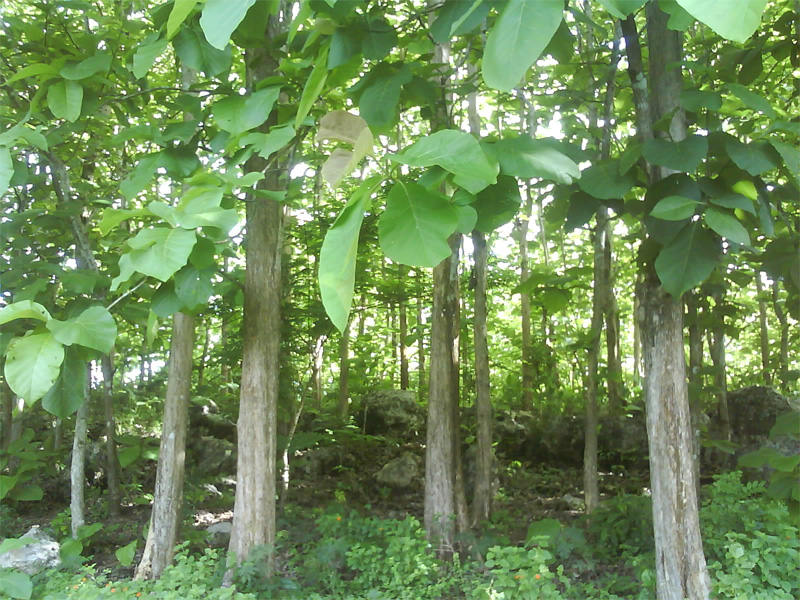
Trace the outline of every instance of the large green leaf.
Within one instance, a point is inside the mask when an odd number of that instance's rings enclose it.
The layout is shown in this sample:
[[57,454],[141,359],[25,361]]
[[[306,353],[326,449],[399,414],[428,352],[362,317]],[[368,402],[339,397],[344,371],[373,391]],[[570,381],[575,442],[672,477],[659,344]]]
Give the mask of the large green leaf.
[[174,229],[161,227],[143,229],[132,239],[128,242],[132,250],[129,254],[130,265],[136,271],[156,278],[162,281],[166,281],[176,272],[185,265],[197,239],[195,232],[187,229]]
[[425,167],[437,165],[454,174],[477,183],[463,186],[474,195],[488,186],[497,182],[497,172],[492,167],[477,140],[471,135],[465,132],[456,130],[442,130],[421,139],[405,149],[402,153],[388,156],[391,160],[412,166]]
[[644,158],[651,164],[668,168],[674,171],[690,173],[694,172],[708,152],[708,141],[706,137],[695,135],[679,142],[673,142],[658,138],[651,139],[644,143],[643,154]]
[[373,71],[358,100],[360,114],[374,131],[378,131],[386,129],[394,123],[397,117],[397,110],[402,86],[408,83],[412,80],[411,70],[407,67],[396,69],[385,63],[381,63]]
[[670,244],[661,250],[655,262],[655,270],[665,290],[674,297],[678,298],[685,292],[703,282],[712,272],[717,262],[718,249],[717,245],[709,234],[699,222],[693,222],[688,225],[672,240]]
[[106,308],[98,305],[87,309],[76,317],[63,321],[52,319],[47,322],[47,327],[58,341],[66,346],[76,344],[95,349],[106,355],[110,352],[116,338],[117,328],[113,318]]
[[766,143],[757,143],[755,142],[745,143],[733,138],[727,138],[725,144],[725,148],[732,161],[740,168],[746,171],[751,175],[755,176],[777,167],[779,163],[779,158],[774,149]]
[[713,196],[709,198],[709,202],[718,206],[731,209],[738,209],[753,214],[755,217],[756,213],[752,201],[740,194],[733,192],[714,197]]
[[226,234],[239,223],[239,213],[234,209],[224,209],[220,207],[223,195],[223,189],[209,186],[198,186],[190,189],[184,194],[174,212],[178,224],[185,229],[210,226],[219,228]]
[[794,177],[799,188],[800,186],[800,149],[796,146],[777,140],[771,138],[770,143],[780,155],[790,174]]
[[74,348],[66,348],[65,356],[59,376],[55,383],[47,392],[42,399],[42,407],[50,413],[62,419],[66,419],[77,411],[86,399],[87,371],[87,362],[81,358],[80,353]]
[[292,124],[278,127],[272,127],[268,134],[258,133],[253,133],[246,136],[241,141],[242,145],[250,144],[256,149],[261,157],[267,159],[273,154],[286,146],[296,136],[296,132]]
[[199,270],[190,264],[188,264],[175,274],[174,281],[175,294],[183,302],[183,306],[188,310],[193,310],[198,307],[206,305],[210,296],[213,294],[213,289],[212,278],[214,274],[214,270]]
[[551,180],[562,184],[569,185],[580,178],[580,171],[577,165],[572,160],[562,153],[548,145],[544,140],[539,140],[526,135],[512,139],[504,140],[486,146],[497,158],[503,173],[525,179],[540,178]]
[[327,62],[329,47],[325,46],[319,52],[315,63],[311,73],[305,83],[298,106],[297,113],[295,119],[295,129],[300,127],[324,88],[328,73]]
[[444,195],[431,191],[416,183],[398,183],[389,192],[386,209],[381,217],[379,225],[380,244],[386,256],[397,262],[418,267],[434,267],[450,255],[451,251],[447,239],[456,229],[458,222],[456,210]]
[[636,181],[635,177],[630,171],[620,175],[619,160],[610,160],[590,167],[582,172],[578,184],[583,191],[596,198],[606,200],[621,198],[631,190]]
[[147,74],[154,64],[156,59],[164,53],[168,45],[168,39],[162,38],[149,43],[144,43],[140,45],[133,57],[132,72],[137,79],[141,79]]
[[236,135],[257,127],[267,120],[280,93],[280,86],[275,86],[260,90],[248,96],[232,96],[216,102],[212,107],[212,112],[217,123],[222,129]]
[[735,243],[746,245],[750,244],[749,234],[736,217],[731,214],[710,206],[704,214],[705,221],[709,227],[711,229],[720,235]]
[[8,569],[0,569],[0,592],[10,598],[15,599],[28,600],[32,594],[33,585],[30,576],[24,573]]
[[430,28],[431,35],[435,43],[444,44],[452,37],[466,33],[480,25],[487,16],[490,9],[490,2],[483,0],[446,0],[439,12],[437,18]]
[[758,111],[771,118],[776,118],[776,114],[773,108],[769,102],[757,93],[753,92],[741,84],[729,83],[725,86],[744,103],[748,107],[754,110]]
[[342,210],[334,223],[326,234],[321,247],[318,279],[322,301],[327,314],[339,331],[345,331],[352,302],[355,277],[357,250],[360,231],[365,211],[370,207],[371,195],[381,180],[380,175],[363,182]]
[[174,0],[173,7],[167,21],[167,38],[170,39],[176,34],[181,25],[192,11],[198,2],[198,0]]
[[155,152],[147,155],[140,159],[136,166],[131,172],[120,184],[120,191],[125,198],[130,200],[138,194],[152,181],[154,173],[163,161],[164,157],[163,152]]
[[669,196],[659,201],[652,210],[650,214],[653,217],[670,221],[678,221],[687,219],[693,216],[696,209],[701,203],[686,197],[678,196]]
[[606,9],[610,14],[619,19],[624,19],[645,4],[649,0],[598,0]]
[[64,358],[64,347],[54,337],[50,332],[35,334],[12,340],[7,351],[5,366],[5,374],[7,383],[16,394],[30,404],[42,397],[53,385],[58,378],[61,365]]
[[557,30],[563,18],[564,4],[562,0],[510,0],[503,9],[498,19],[488,36],[482,64],[483,79],[490,88],[510,92],[516,87],[527,71],[539,57]]
[[4,194],[9,187],[9,185],[14,174],[14,166],[11,154],[9,148],[0,145],[0,195]]
[[207,77],[213,77],[228,70],[232,63],[232,54],[230,46],[220,50],[210,45],[200,33],[190,28],[182,28],[173,41],[176,53],[183,64],[197,71],[203,72]]
[[63,80],[50,86],[47,94],[48,106],[54,117],[72,122],[76,121],[80,117],[83,98],[83,87],[79,83],[69,80]]
[[214,47],[221,50],[227,45],[233,33],[245,17],[249,8],[254,4],[256,0],[208,0],[202,10],[200,25],[207,40]]
[[488,187],[480,192],[472,205],[477,213],[477,221],[474,227],[484,233],[488,234],[511,220],[518,212],[521,201],[521,196],[516,178],[506,175],[500,175],[496,184]]
[[678,4],[698,20],[704,23],[723,38],[741,43],[746,41],[758,28],[767,0],[677,0]]
[[61,69],[60,74],[64,79],[73,80],[79,80],[87,78],[99,72],[105,72],[110,69],[112,62],[112,55],[110,54],[101,52],[84,60],[77,64],[65,66]]
[[689,89],[682,92],[680,98],[682,106],[689,111],[697,113],[704,109],[712,111],[716,111],[720,109],[722,105],[722,96],[717,92],[713,92],[696,89]]
[[0,325],[4,324],[13,320],[29,318],[45,322],[52,318],[46,308],[40,304],[29,300],[23,300],[5,306],[0,312]]
[[365,59],[374,60],[382,60],[394,48],[397,43],[397,35],[391,24],[383,18],[374,18],[369,20],[364,31],[361,40],[362,55]]

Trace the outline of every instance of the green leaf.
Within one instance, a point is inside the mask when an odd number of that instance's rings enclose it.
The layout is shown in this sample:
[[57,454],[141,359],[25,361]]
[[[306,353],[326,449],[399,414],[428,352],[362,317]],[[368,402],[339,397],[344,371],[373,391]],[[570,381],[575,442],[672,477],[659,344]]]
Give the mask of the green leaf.
[[694,89],[692,90],[684,90],[681,94],[680,98],[682,106],[689,111],[697,113],[704,109],[712,111],[718,111],[722,106],[722,96],[717,92],[711,92]]
[[200,25],[207,40],[214,47],[221,50],[228,44],[233,33],[242,21],[250,8],[257,0],[208,0],[203,7],[200,21]]
[[389,192],[386,209],[381,216],[379,226],[380,245],[387,257],[393,260],[410,266],[425,267],[434,267],[450,255],[451,251],[447,239],[457,228],[458,218],[455,209],[442,194],[431,191],[416,183],[397,183]]
[[755,176],[777,167],[778,163],[777,157],[772,147],[765,143],[760,143],[752,142],[745,144],[733,138],[728,138],[725,143],[725,148],[732,161],[740,168],[746,171],[751,175]]
[[655,270],[665,290],[674,297],[678,298],[685,292],[703,282],[712,272],[717,262],[718,249],[717,245],[705,229],[697,222],[693,222],[678,233],[668,246],[662,248],[655,262]]
[[619,19],[624,19],[645,4],[649,0],[599,0],[600,4],[603,5],[610,14]]
[[411,166],[426,167],[437,165],[458,176],[477,182],[477,184],[463,185],[469,192],[475,194],[488,186],[497,182],[497,171],[491,166],[478,141],[471,135],[462,131],[450,129],[439,131],[421,139],[405,149],[402,153],[389,155],[390,160]]
[[35,63],[23,67],[5,82],[7,85],[13,83],[19,80],[40,75],[46,75],[46,77],[40,79],[40,81],[45,81],[56,77],[59,75],[58,70],[49,64],[39,63]]
[[169,41],[165,38],[161,38],[152,43],[144,44],[140,45],[133,57],[133,61],[132,72],[137,79],[143,78],[149,71],[152,67],[156,59],[163,54],[167,47]]
[[391,24],[383,18],[375,18],[369,20],[364,30],[361,40],[362,55],[365,59],[372,60],[382,60],[397,45],[397,35]]
[[214,77],[230,69],[232,62],[232,53],[230,47],[226,47],[222,50],[212,47],[200,33],[191,28],[182,28],[173,41],[174,48],[181,62],[192,69],[202,72],[208,77]]
[[14,174],[14,166],[11,154],[9,148],[0,145],[0,194],[4,194],[9,187],[12,178]]
[[199,270],[191,265],[186,265],[176,274],[174,279],[175,293],[182,302],[185,309],[192,310],[207,304],[208,300],[214,291],[212,281],[214,270]]
[[52,319],[47,323],[47,327],[58,341],[66,346],[76,344],[95,349],[104,354],[109,353],[114,344],[117,332],[117,328],[113,318],[106,308],[101,306],[95,306],[87,309],[76,317],[63,321]]
[[86,399],[87,371],[87,363],[81,357],[79,352],[74,348],[66,348],[64,361],[59,375],[55,383],[42,398],[42,407],[48,412],[62,419],[66,419],[77,411]]
[[503,173],[525,179],[538,178],[548,179],[561,184],[570,185],[581,176],[579,168],[572,160],[562,153],[548,145],[547,141],[525,135],[511,139],[503,140],[486,146],[497,158]]
[[635,176],[631,173],[620,174],[619,160],[610,160],[590,167],[582,172],[578,184],[581,190],[596,198],[606,200],[621,198],[631,190],[636,181]]
[[147,213],[147,209],[126,210],[109,208],[105,210],[104,209],[102,218],[98,226],[101,235],[105,236],[122,222],[128,219],[141,216]]
[[726,39],[741,43],[746,41],[758,28],[767,0],[677,0],[678,4],[698,20],[709,26],[713,31]]
[[681,7],[675,0],[660,0],[659,5],[662,11],[670,15],[667,25],[670,30],[684,32],[697,21],[695,18]]
[[750,239],[747,231],[733,215],[719,210],[713,207],[709,207],[704,216],[706,224],[715,232],[733,242],[744,245],[750,245]]
[[325,46],[319,52],[315,63],[311,73],[305,83],[298,106],[297,113],[295,120],[295,129],[301,127],[312,106],[319,96],[323,89],[328,75],[327,61],[329,48]]
[[153,295],[151,299],[151,310],[152,314],[163,319],[166,319],[184,308],[184,302],[179,298],[175,292],[173,281],[167,281],[160,286]]
[[0,325],[4,324],[13,320],[30,318],[45,322],[52,318],[46,308],[40,304],[29,300],[25,300],[6,305],[0,312]]
[[638,161],[642,155],[643,143],[637,142],[635,140],[631,140],[626,147],[626,148],[619,160],[619,174],[623,175],[629,171]]
[[484,233],[488,234],[511,220],[517,213],[521,200],[519,188],[516,178],[505,175],[500,175],[496,184],[488,187],[480,192],[472,205],[477,213],[477,221],[474,227]]
[[76,121],[80,116],[83,97],[83,87],[75,81],[63,80],[52,85],[48,88],[47,99],[49,108],[54,117],[72,122]]
[[488,34],[482,65],[483,79],[490,88],[511,93],[548,44],[558,28],[563,18],[564,4],[562,0],[511,0],[506,4],[494,26]]
[[332,70],[349,62],[354,56],[360,52],[362,32],[357,29],[340,27],[335,30],[331,38],[327,65],[328,70]]
[[472,30],[482,23],[490,11],[490,2],[482,0],[446,0],[439,12],[437,18],[431,26],[430,31],[435,43],[442,44],[448,41],[454,36],[461,35]]
[[260,90],[248,96],[233,96],[216,102],[212,107],[212,113],[218,125],[224,130],[234,136],[259,126],[267,120],[280,93],[280,86],[275,86]]
[[15,599],[28,600],[31,598],[33,586],[30,576],[24,573],[8,569],[0,569],[0,592],[10,598]]
[[792,411],[778,416],[774,425],[770,431],[770,438],[773,439],[783,436],[788,436],[794,439],[800,439],[800,412]]
[[749,468],[760,468],[775,459],[783,456],[775,448],[767,447],[762,447],[755,451],[744,454],[737,460],[737,466]]
[[8,494],[9,498],[18,501],[38,501],[42,500],[44,495],[43,490],[39,485],[31,484],[33,485],[27,485],[23,487],[16,487]]
[[710,203],[726,208],[733,209],[738,209],[757,215],[751,200],[740,194],[734,192],[730,192],[717,197],[710,197],[709,199]]
[[296,132],[294,128],[290,125],[271,128],[268,134],[255,134],[264,136],[259,143],[254,145],[261,157],[268,160],[271,155],[285,147],[288,143],[294,139]]
[[358,102],[360,114],[374,131],[384,130],[394,123],[397,117],[397,107],[399,102],[401,87],[412,80],[411,70],[406,66],[398,70],[385,63],[380,63],[368,76],[368,82],[360,96]]
[[770,139],[770,143],[780,155],[785,165],[789,172],[795,179],[797,186],[800,187],[800,150],[795,146],[774,139]]
[[653,217],[665,220],[674,221],[678,221],[690,218],[694,213],[697,207],[700,203],[692,199],[680,196],[669,196],[659,201],[652,210],[650,214]]
[[135,539],[130,543],[116,550],[115,555],[117,559],[123,566],[128,567],[132,564],[134,558],[138,540]]
[[776,118],[776,114],[770,103],[761,96],[751,91],[746,87],[742,85],[733,83],[729,83],[725,86],[748,107],[754,110],[758,111],[771,118]]
[[133,198],[138,194],[152,181],[154,173],[163,161],[164,156],[162,152],[158,152],[149,154],[140,159],[136,166],[131,172],[120,184],[120,191],[125,198],[129,200]]
[[224,209],[220,207],[223,194],[223,189],[207,186],[198,186],[192,188],[184,194],[174,212],[175,217],[179,225],[185,229],[194,229],[198,227],[217,227],[227,235],[229,231],[239,223],[239,213],[234,209]]
[[694,172],[708,153],[708,139],[702,136],[695,135],[679,142],[672,142],[658,138],[649,139],[645,143],[643,149],[643,156],[650,164],[665,167],[674,171],[690,173]]
[[198,0],[174,0],[173,7],[167,21],[167,39],[172,39],[175,34],[197,4]]
[[59,376],[60,368],[64,358],[64,347],[54,337],[51,333],[47,332],[14,339],[9,345],[7,352],[5,366],[5,374],[7,383],[16,394],[30,404],[41,398],[53,385]]
[[79,80],[87,78],[99,72],[106,72],[111,68],[112,60],[112,55],[105,53],[100,53],[82,61],[78,64],[66,66],[61,69],[60,74],[64,79],[71,80]]
[[133,250],[129,253],[131,265],[135,271],[154,277],[162,281],[166,281],[176,272],[185,265],[197,239],[195,232],[184,229],[173,229],[161,227],[143,229],[132,239],[128,243]]
[[478,216],[476,209],[472,206],[468,205],[456,205],[456,208],[458,220],[456,231],[465,235],[470,234],[476,227]]
[[[16,475],[12,476],[0,475],[0,501],[7,496],[9,492],[11,492],[17,484],[18,476]],[[4,545],[5,543],[9,540],[4,540]],[[14,548],[8,548],[9,550]]]
[[361,226],[365,212],[371,204],[371,195],[381,180],[381,176],[375,176],[362,183],[342,210],[334,223],[326,234],[321,247],[318,279],[322,301],[328,316],[341,333],[346,327],[352,302],[355,277],[357,250]]

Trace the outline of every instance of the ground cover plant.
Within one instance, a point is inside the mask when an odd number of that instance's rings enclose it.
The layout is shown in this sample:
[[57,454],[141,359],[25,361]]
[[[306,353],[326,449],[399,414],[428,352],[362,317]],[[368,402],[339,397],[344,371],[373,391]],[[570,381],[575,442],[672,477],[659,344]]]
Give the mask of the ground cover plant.
[[3,241],[0,300],[0,594],[14,598],[625,599],[796,599],[800,492],[800,337],[800,100],[797,2],[730,0],[724,10],[706,0],[87,0],[7,0],[0,9],[0,87],[0,237]]

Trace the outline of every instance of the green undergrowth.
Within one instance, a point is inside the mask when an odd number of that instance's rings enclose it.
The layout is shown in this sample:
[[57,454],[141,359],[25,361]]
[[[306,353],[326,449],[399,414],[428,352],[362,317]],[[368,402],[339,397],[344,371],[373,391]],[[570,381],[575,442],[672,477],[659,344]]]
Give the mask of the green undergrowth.
[[[650,600],[655,597],[654,549],[650,500],[647,496],[621,495],[608,501],[590,517],[566,525],[550,518],[529,524],[525,544],[509,545],[510,528],[521,525],[501,518],[488,529],[490,535],[462,539],[463,551],[447,562],[440,560],[416,518],[384,519],[333,508],[304,518],[290,514],[275,551],[279,574],[267,578],[263,570],[265,550],[256,553],[254,559],[235,570],[233,587],[221,588],[226,562],[222,551],[207,549],[201,554],[190,553],[186,544],[178,551],[174,565],[157,581],[116,580],[88,565],[75,570],[50,571],[34,578],[34,600],[144,598],[203,600],[276,598],[282,600],[431,600],[448,599],[481,600]],[[742,483],[740,472],[722,475],[704,490],[701,512],[704,546],[716,598],[728,600],[790,600],[800,597],[800,585],[791,566],[800,564],[800,542],[796,523],[784,504],[768,497],[763,483]]]

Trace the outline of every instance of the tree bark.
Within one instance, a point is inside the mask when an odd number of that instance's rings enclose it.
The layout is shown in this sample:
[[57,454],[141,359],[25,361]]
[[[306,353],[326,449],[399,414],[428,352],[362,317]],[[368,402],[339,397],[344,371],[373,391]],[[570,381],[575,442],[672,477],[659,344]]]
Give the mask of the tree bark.
[[[708,600],[710,593],[710,581],[702,546],[692,458],[692,439],[684,356],[682,303],[664,292],[651,266],[646,264],[644,276],[636,288],[640,299],[641,331],[646,377],[645,388],[656,554],[657,600]],[[679,65],[682,58],[681,34],[667,28],[668,15],[654,2],[646,6],[651,83],[653,106],[652,121],[648,99],[640,94],[646,85],[637,36],[626,36],[631,79],[633,83],[638,125],[648,127],[651,136],[653,121],[670,114],[669,135],[674,142],[686,138],[685,115],[680,107],[682,76]],[[650,171],[654,180],[669,175],[669,170],[662,168]]]
[[[407,390],[409,387],[409,365],[406,341],[408,334],[407,313],[406,298],[401,298],[398,304],[399,322],[399,341],[400,363],[400,384],[401,390]],[[401,264],[400,275],[400,280],[405,290],[406,281],[405,272]]]
[[[722,437],[726,442],[731,440],[731,427],[727,401],[727,382],[724,327],[724,317],[717,309],[714,321],[715,325],[711,333],[709,348],[712,361],[714,365],[714,378],[718,416]],[[720,295],[714,295],[716,306],[719,310],[721,299]]]
[[174,315],[170,349],[168,375],[153,507],[144,552],[135,574],[137,579],[159,579],[166,568],[171,564],[180,529],[185,462],[185,446],[188,424],[188,414],[195,334],[195,318],[179,311]]
[[4,376],[0,386],[0,452],[4,452],[8,449],[11,439],[11,433],[13,418],[14,395]]
[[108,485],[108,496],[109,516],[118,517],[120,513],[121,493],[119,475],[120,469],[117,452],[115,419],[113,393],[113,376],[114,372],[111,355],[104,355],[101,359],[101,368],[103,375],[103,399],[106,446],[106,470]]
[[688,391],[693,439],[692,444],[694,479],[696,489],[700,489],[700,448],[701,394],[703,385],[701,373],[703,358],[703,338],[701,332],[698,311],[697,294],[691,293],[685,297],[687,311],[689,346],[689,369],[688,378],[689,384]]
[[772,374],[770,368],[770,359],[769,336],[767,311],[760,271],[756,270],[755,277],[759,310],[759,323],[760,327],[759,334],[762,369],[762,376],[766,386],[772,386]]
[[339,361],[340,365],[339,376],[338,399],[338,409],[339,415],[343,420],[348,418],[349,410],[349,381],[348,383],[350,361],[349,354],[350,328],[349,320],[341,335],[339,347]]
[[[522,391],[522,409],[528,411],[533,410],[534,365],[532,358],[533,350],[531,326],[531,303],[529,294],[521,293],[521,327],[522,345],[521,349]],[[520,265],[520,283],[525,282],[529,277],[528,254],[528,243],[527,239],[532,211],[532,195],[530,189],[530,183],[526,185],[527,195],[519,227]]]
[[780,326],[780,336],[778,362],[777,369],[778,377],[781,383],[781,388],[783,392],[788,391],[788,380],[787,376],[789,368],[788,349],[789,326],[787,317],[780,298],[779,285],[777,281],[773,281],[772,287],[773,299],[773,309]]
[[[272,550],[275,542],[277,408],[279,385],[282,224],[283,210],[278,202],[251,194],[247,199],[246,220],[246,275],[244,297],[243,351],[238,432],[237,480],[232,531],[229,552],[234,553],[238,564],[246,561],[254,547],[266,546],[270,551],[265,570],[270,575],[274,567]],[[278,68],[275,56],[266,46],[246,52],[247,85],[249,92],[253,92],[257,83],[277,74]],[[260,189],[279,190],[287,186],[280,176],[286,174],[280,166],[273,165],[268,169],[266,160],[255,155],[246,162],[246,171],[265,172],[265,177],[259,184]],[[264,133],[277,121],[274,113],[260,129]],[[273,17],[270,17],[267,39],[274,39]]]
[[424,294],[422,280],[422,273],[418,270],[415,277],[416,283],[416,312],[417,318],[416,335],[418,366],[418,392],[420,399],[427,397],[426,382],[425,328],[423,307],[424,301]]
[[477,230],[472,233],[475,267],[475,303],[474,326],[475,354],[475,386],[476,392],[475,403],[477,426],[476,439],[477,445],[475,475],[475,485],[472,508],[472,524],[475,525],[490,518],[492,500],[492,405],[490,389],[487,319],[488,315],[486,292],[487,258],[487,245],[485,235]]
[[90,372],[87,364],[85,373],[84,400],[76,414],[70,473],[70,497],[71,533],[73,538],[78,539],[78,529],[85,524],[85,485],[86,481],[85,470],[85,459],[88,431],[89,394],[90,386]]

